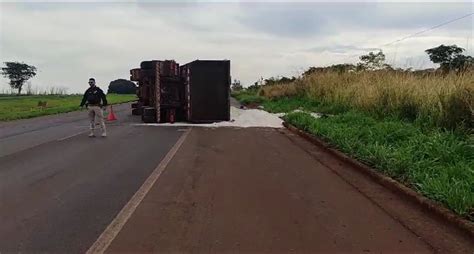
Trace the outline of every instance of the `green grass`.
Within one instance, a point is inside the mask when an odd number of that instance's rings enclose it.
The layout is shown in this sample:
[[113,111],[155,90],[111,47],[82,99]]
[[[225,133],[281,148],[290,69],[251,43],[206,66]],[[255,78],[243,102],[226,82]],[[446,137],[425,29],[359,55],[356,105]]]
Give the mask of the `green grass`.
[[315,112],[331,114],[335,114],[347,111],[349,109],[343,105],[332,105],[323,103],[314,99],[309,98],[304,96],[299,97],[284,97],[279,99],[267,100],[269,99],[263,101],[262,104],[265,110],[274,113],[286,113],[298,109]]
[[[79,106],[82,99],[82,95],[74,95],[58,96],[53,95],[49,96],[24,96],[16,97],[18,96],[0,97],[0,121],[7,121],[26,118],[62,113],[73,111],[80,110]],[[108,104],[116,104],[136,100],[136,95],[126,95],[111,94],[107,95]],[[42,109],[37,106],[39,101],[47,101],[48,106],[44,109]]]
[[334,114],[347,111],[348,107],[344,105],[340,105],[326,104],[310,98],[306,96],[290,97],[284,97],[276,99],[268,99],[262,96],[258,96],[258,91],[243,91],[235,93],[231,95],[244,105],[254,104],[258,104],[263,106],[266,111],[273,113],[283,113],[290,112],[297,109],[302,109],[310,111],[316,111],[322,113]]
[[342,151],[411,187],[428,197],[442,203],[455,212],[472,220],[474,219],[474,144],[469,136],[457,134],[439,129],[422,129],[418,125],[390,117],[383,119],[372,117],[366,113],[354,112],[345,112],[332,117],[316,119],[304,112],[286,114],[285,120],[299,128],[321,137]]
[[256,90],[242,90],[244,91],[236,92],[232,93],[232,96],[237,99],[240,103],[244,105],[259,104],[263,103],[266,99],[265,98],[258,95]]

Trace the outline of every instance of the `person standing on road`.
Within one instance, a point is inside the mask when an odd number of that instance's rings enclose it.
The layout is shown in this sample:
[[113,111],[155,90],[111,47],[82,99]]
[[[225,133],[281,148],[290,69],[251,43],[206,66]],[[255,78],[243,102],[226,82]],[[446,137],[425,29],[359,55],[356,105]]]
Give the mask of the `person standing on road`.
[[88,114],[90,119],[90,127],[91,131],[88,137],[95,137],[94,131],[95,127],[96,119],[97,119],[100,125],[102,132],[102,137],[107,137],[103,113],[102,108],[107,106],[107,101],[106,97],[104,93],[100,88],[96,86],[94,78],[90,78],[89,83],[90,87],[85,91],[80,107],[86,106],[88,110]]

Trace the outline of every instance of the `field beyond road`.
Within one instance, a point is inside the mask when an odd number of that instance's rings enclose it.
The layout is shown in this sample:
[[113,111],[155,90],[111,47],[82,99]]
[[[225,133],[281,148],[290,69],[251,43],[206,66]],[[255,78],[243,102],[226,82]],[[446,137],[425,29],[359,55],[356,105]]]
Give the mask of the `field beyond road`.
[[[16,96],[0,97],[0,121],[8,121],[20,119],[68,112],[80,110],[79,106],[82,99],[82,95],[47,95],[45,96]],[[107,99],[109,104],[114,104],[128,102],[132,101],[136,99],[136,95],[132,94],[128,95],[108,94]],[[39,106],[39,102],[47,102],[46,107],[43,108]]]

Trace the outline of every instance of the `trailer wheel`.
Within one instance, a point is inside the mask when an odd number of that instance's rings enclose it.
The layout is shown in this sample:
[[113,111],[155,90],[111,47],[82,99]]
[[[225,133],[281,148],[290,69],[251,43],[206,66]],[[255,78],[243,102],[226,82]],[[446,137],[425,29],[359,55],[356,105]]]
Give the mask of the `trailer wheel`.
[[142,115],[142,121],[145,123],[156,123],[157,121],[156,122],[156,117],[154,116],[146,116]]
[[142,108],[133,108],[132,111],[132,115],[142,115]]
[[143,115],[146,116],[156,116],[156,109],[152,107],[146,107],[144,108],[143,109]]
[[147,108],[143,108],[142,117],[142,121],[146,123],[155,123],[157,122],[156,115],[156,109],[152,107],[145,107]]

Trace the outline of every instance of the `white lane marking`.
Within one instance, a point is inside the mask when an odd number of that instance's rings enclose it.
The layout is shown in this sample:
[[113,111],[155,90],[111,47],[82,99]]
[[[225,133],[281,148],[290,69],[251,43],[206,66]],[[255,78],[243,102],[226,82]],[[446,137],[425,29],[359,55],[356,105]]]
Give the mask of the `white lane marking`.
[[186,138],[189,133],[191,129],[188,129],[188,131],[184,132],[178,141],[166,155],[164,158],[134,195],[122,209],[114,219],[88,250],[85,254],[100,253],[104,253],[105,251],[121,230],[122,228],[131,216],[147,194],[178,150]]
[[88,131],[83,131],[69,136],[67,136],[56,140],[59,141],[63,141],[70,138],[74,137],[78,135],[86,133]]

